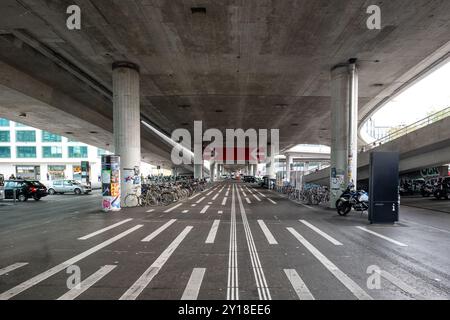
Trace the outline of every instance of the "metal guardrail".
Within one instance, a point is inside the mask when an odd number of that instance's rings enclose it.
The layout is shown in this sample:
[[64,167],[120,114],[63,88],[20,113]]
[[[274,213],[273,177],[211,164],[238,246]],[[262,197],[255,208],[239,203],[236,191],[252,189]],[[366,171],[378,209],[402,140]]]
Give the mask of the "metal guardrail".
[[419,129],[434,123],[447,117],[450,116],[450,107],[448,107],[414,123],[404,127],[389,134],[373,142],[362,147],[360,151],[363,152],[367,151],[379,146],[413,132]]

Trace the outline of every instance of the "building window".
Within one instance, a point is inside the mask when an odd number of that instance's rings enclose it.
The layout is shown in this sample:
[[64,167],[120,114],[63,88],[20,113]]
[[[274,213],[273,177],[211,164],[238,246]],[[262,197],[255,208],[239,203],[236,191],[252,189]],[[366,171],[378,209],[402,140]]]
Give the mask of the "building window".
[[65,178],[65,174],[66,166],[62,165],[49,165],[48,168],[48,173],[47,180],[52,180],[63,179]]
[[17,158],[36,158],[36,147],[33,147],[24,146],[20,147],[17,147]]
[[0,147],[0,158],[11,158],[11,151],[10,147]]
[[0,118],[0,127],[9,127],[10,125],[10,121],[8,119]]
[[97,156],[100,157],[103,155],[108,155],[111,153],[106,150],[99,148],[97,150]]
[[87,146],[69,146],[68,149],[69,158],[88,158],[88,150]]
[[16,142],[36,142],[36,131],[26,130],[28,131],[16,131]]
[[62,147],[52,146],[43,146],[42,149],[43,158],[62,158]]
[[62,137],[59,135],[51,133],[46,131],[42,131],[42,142],[60,142],[62,141]]
[[0,142],[10,142],[10,132],[8,131],[0,131]]

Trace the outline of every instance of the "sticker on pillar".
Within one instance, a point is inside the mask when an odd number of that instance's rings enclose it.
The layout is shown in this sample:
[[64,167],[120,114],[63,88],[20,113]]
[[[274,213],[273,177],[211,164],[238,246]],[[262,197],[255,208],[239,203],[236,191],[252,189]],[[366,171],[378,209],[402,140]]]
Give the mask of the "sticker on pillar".
[[119,184],[117,183],[111,183],[110,190],[110,194],[112,197],[116,197],[120,195],[120,191]]
[[102,203],[102,209],[107,211],[111,210],[111,201],[112,197],[104,197]]
[[106,183],[102,183],[102,196],[109,196],[113,195],[111,193],[111,184]]
[[101,174],[102,179],[102,183],[105,184],[110,184],[111,182],[111,170],[102,170],[102,176]]

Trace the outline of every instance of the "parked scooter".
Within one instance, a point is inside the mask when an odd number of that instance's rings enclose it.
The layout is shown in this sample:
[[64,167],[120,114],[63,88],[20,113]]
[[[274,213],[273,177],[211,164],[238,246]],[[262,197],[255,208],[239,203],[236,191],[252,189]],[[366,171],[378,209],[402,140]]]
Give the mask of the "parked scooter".
[[352,209],[352,207],[355,211],[362,212],[369,210],[369,200],[368,193],[363,190],[355,191],[353,184],[349,184],[347,188],[336,202],[336,208],[339,215],[344,216],[348,215]]

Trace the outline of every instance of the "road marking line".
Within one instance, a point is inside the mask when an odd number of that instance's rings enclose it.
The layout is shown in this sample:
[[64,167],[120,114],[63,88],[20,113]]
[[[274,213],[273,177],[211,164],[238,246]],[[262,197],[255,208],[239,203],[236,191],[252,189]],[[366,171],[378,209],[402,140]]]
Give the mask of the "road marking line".
[[251,200],[250,202],[249,198],[245,198],[247,203],[250,204],[251,204]]
[[228,190],[225,194],[225,197],[228,197],[229,196],[229,192]]
[[260,195],[265,198],[267,196],[265,195],[253,188],[252,188],[254,191]]
[[193,228],[192,226],[187,226],[177,237],[162,253],[154,262],[136,281],[120,298],[119,300],[135,300],[149,284],[152,280],[159,272],[164,265],[170,257],[187,235]]
[[315,211],[316,209],[316,208],[306,205],[302,203],[300,203],[301,205],[307,208]]
[[183,210],[182,213],[188,213],[190,211],[188,210]]
[[151,209],[145,212],[150,213],[154,211],[155,211],[155,209]]
[[273,245],[277,245],[278,243],[275,239],[273,235],[266,225],[263,220],[257,220],[258,223],[264,234],[266,238],[269,243],[269,244]]
[[267,283],[265,276],[259,257],[253,237],[248,221],[245,210],[239,192],[237,192],[237,196],[241,214],[243,224],[247,242],[252,265],[259,297],[260,300],[272,300],[271,295]]
[[169,227],[178,220],[176,219],[172,219],[157,229],[148,236],[141,240],[141,242],[149,242],[152,240]]
[[85,236],[78,238],[78,240],[86,240],[100,234],[112,229],[130,221],[134,219],[131,218],[130,219],[126,219],[117,223],[107,227],[94,232]]
[[421,296],[421,293],[419,292],[414,288],[410,286],[401,280],[384,270],[375,270],[375,271],[387,280],[405,292],[415,296]]
[[220,220],[215,220],[211,228],[206,240],[205,243],[209,244],[213,244],[215,240],[217,233],[220,222]]
[[224,206],[226,204],[227,198],[228,197],[224,197],[222,202],[222,206]]
[[308,222],[304,220],[298,220],[302,223],[320,235],[329,241],[333,244],[337,246],[343,246],[343,244],[327,234]]
[[181,300],[197,300],[200,289],[204,276],[206,269],[204,268],[194,268],[191,274],[190,278],[188,282],[181,298]]
[[198,204],[202,202],[206,197],[202,197],[201,199],[196,202],[196,204]]
[[278,203],[269,198],[266,198],[267,200],[274,204],[276,204]]
[[212,199],[213,201],[216,200],[220,193],[220,190]]
[[214,202],[208,202],[208,205],[210,205]]
[[308,288],[295,269],[284,269],[284,271],[287,277],[295,291],[300,300],[315,300],[315,299]]
[[105,276],[117,267],[116,265],[106,265],[102,267],[97,271],[93,274],[80,283],[79,286],[76,286],[60,297],[56,300],[73,300],[75,299],[99,281]]
[[236,217],[235,202],[234,185],[232,191],[231,210],[230,231],[229,252],[228,269],[227,292],[227,300],[239,300],[238,264],[237,261],[237,248],[236,225]]
[[223,214],[223,211],[218,211],[218,214]]
[[92,248],[87,250],[80,254],[40,274],[28,280],[9,290],[5,292],[0,295],[0,300],[7,300],[15,296],[39,283],[45,280],[70,266],[75,264],[81,260],[96,252],[117,241],[144,226],[142,225],[137,225],[129,229],[112,238],[101,243]]
[[256,200],[260,202],[261,202],[261,199],[254,194],[252,194],[254,198],[255,197]]
[[28,265],[28,263],[15,263],[11,265],[4,268],[0,269],[0,276],[1,276],[17,269],[22,267],[26,265]]
[[360,286],[351,279],[317,249],[302,236],[293,228],[287,228],[288,231],[312,254],[344,285],[355,296],[360,300],[372,300],[372,297],[365,292]]
[[364,227],[355,227],[361,230],[376,236],[383,239],[400,246],[403,247],[407,247],[409,246],[405,244],[390,238],[381,234],[375,232]]
[[202,214],[206,213],[206,212],[210,206],[209,205],[205,205],[204,208],[199,212]]
[[208,196],[214,192],[214,190],[211,191],[207,194],[205,195]]
[[175,206],[171,208],[164,211],[164,213],[168,213],[174,210],[182,205],[182,203],[178,204]]

